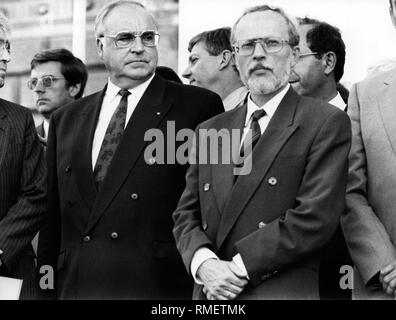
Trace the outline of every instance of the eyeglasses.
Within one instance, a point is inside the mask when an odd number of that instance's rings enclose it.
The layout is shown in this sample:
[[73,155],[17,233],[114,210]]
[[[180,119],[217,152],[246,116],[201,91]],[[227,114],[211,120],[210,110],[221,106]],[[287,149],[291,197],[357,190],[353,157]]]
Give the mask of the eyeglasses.
[[30,78],[27,83],[27,85],[30,90],[34,90],[40,82],[44,88],[49,88],[53,86],[54,81],[60,80],[61,79],[65,79],[62,77],[56,77],[49,75],[48,76],[44,76],[40,78]]
[[274,37],[267,38],[260,38],[245,40],[238,41],[233,45],[236,54],[244,56],[251,55],[254,51],[258,42],[261,45],[267,53],[274,53],[279,52],[283,48],[285,44],[289,44],[289,41],[280,38]]
[[113,39],[116,47],[123,48],[130,47],[136,43],[136,38],[139,36],[144,46],[149,47],[153,47],[157,46],[159,41],[160,35],[157,31],[148,30],[148,31],[137,32],[121,31],[114,35],[103,35],[98,38],[108,37]]
[[299,56],[300,58],[308,56],[312,56],[313,54],[313,56],[317,55],[321,55],[323,53],[321,52],[311,52],[313,53],[300,54]]
[[9,41],[8,40],[4,40],[0,39],[0,57],[4,52],[5,49],[10,55],[11,51],[11,45]]

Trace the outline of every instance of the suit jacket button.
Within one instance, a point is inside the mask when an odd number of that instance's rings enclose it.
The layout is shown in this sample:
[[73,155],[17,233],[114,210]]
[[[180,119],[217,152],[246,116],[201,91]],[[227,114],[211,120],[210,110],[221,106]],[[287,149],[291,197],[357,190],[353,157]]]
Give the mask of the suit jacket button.
[[277,183],[277,179],[275,177],[271,177],[268,179],[268,183],[273,186],[275,186]]
[[117,232],[113,232],[112,234],[111,232],[111,238],[115,240],[116,238],[117,240],[119,236]]
[[72,167],[68,166],[65,168],[65,172],[68,173],[71,171],[71,168]]
[[91,240],[90,236],[85,236],[83,239],[84,242],[89,242]]
[[264,228],[266,225],[264,222],[259,222],[258,227],[260,229]]
[[210,184],[209,183],[205,183],[204,186],[204,191],[206,192],[210,190]]
[[133,200],[137,200],[138,198],[139,197],[137,193],[133,193],[131,196],[132,201]]
[[148,164],[150,165],[154,165],[156,163],[156,159],[153,157],[149,159]]
[[207,222],[203,222],[202,227],[202,228],[204,231],[207,230],[208,226]]

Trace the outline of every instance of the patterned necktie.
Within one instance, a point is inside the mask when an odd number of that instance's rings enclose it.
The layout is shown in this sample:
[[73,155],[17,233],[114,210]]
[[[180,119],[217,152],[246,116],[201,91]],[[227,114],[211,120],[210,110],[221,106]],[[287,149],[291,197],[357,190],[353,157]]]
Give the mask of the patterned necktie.
[[245,139],[240,150],[240,153],[241,157],[244,157],[244,152],[249,145],[250,143],[252,151],[253,149],[261,135],[261,131],[260,126],[258,122],[262,117],[266,115],[266,114],[265,110],[261,109],[257,109],[259,110],[254,111],[251,117],[251,122],[250,126],[251,134],[251,139],[247,139],[247,136]]
[[105,178],[108,169],[111,163],[113,157],[116,151],[118,145],[122,137],[125,126],[128,102],[129,91],[125,89],[121,89],[118,94],[122,96],[119,104],[116,109],[110,121],[105,134],[98,157],[95,166],[94,172],[93,172],[95,184],[98,192]]

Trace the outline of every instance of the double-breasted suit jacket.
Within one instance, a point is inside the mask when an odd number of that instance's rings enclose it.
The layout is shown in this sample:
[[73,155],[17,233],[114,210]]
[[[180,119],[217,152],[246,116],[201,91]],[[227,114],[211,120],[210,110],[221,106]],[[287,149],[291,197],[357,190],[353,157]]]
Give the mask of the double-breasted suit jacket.
[[10,277],[18,278],[23,280],[21,299],[31,299],[37,298],[38,288],[35,269],[35,255],[31,243],[32,239],[39,229],[47,206],[46,191],[45,187],[46,173],[44,165],[44,157],[42,147],[37,137],[32,116],[29,110],[10,102],[0,99],[0,250],[4,251],[0,257],[3,263],[0,269],[0,275]]
[[[174,233],[178,247],[188,271],[194,254],[199,247],[207,247],[215,252],[220,259],[229,261],[239,252],[250,278],[248,285],[238,298],[243,299],[318,299],[318,272],[321,249],[331,237],[336,229],[344,204],[350,142],[350,120],[344,112],[318,100],[301,97],[290,88],[254,148],[251,158],[252,167],[250,174],[240,176],[235,180],[233,173],[234,165],[192,164],[186,176],[187,185],[174,214],[175,225]],[[199,130],[212,128],[226,132],[243,128],[247,109],[246,105],[209,120],[200,125]],[[193,298],[204,299],[201,286],[195,285]],[[198,151],[205,136],[197,140]]]
[[356,267],[354,275],[354,286],[353,297],[365,299],[373,298],[377,299],[388,298],[392,299],[395,297],[387,296],[379,284],[378,272],[383,268],[396,259],[396,96],[396,71],[392,70],[375,76],[353,86],[348,103],[348,113],[351,119],[353,136],[350,160],[349,178],[346,198],[347,210],[342,219],[342,225],[349,250]]
[[[184,269],[172,235],[173,222],[172,215],[185,185],[184,178],[188,165],[172,162],[165,164],[159,164],[160,154],[145,160],[145,151],[149,143],[144,138],[149,129],[158,129],[163,133],[165,146],[169,153],[175,152],[175,138],[172,133],[184,129],[194,130],[199,123],[224,111],[220,97],[207,90],[174,83],[155,76],[145,92],[129,120],[100,191],[96,192],[92,170],[92,142],[104,92],[93,94],[55,112],[51,121],[47,150],[47,160],[49,171],[49,195],[50,209],[49,224],[40,234],[39,255],[40,263],[56,265],[58,297],[62,299],[104,298],[111,299],[170,299],[191,298],[192,283]],[[182,142],[177,140],[176,149]],[[176,128],[168,130],[173,123]]]

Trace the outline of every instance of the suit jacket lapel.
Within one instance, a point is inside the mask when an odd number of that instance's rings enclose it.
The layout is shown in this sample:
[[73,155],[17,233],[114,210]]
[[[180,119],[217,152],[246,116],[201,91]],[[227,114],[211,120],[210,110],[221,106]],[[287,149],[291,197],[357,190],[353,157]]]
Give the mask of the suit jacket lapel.
[[77,184],[81,195],[90,210],[92,209],[96,196],[96,189],[93,178],[92,159],[92,147],[94,135],[104,95],[106,91],[106,87],[101,91],[94,95],[87,104],[86,106],[82,106],[82,110],[77,116],[76,123],[74,129],[74,139],[75,143],[72,158],[72,165],[75,169],[76,173]]
[[7,113],[3,108],[1,105],[1,100],[0,102],[0,170],[3,170],[1,169],[3,162],[4,158],[7,152],[7,146],[9,130],[7,123]]
[[378,95],[377,103],[382,119],[385,128],[394,153],[396,156],[396,101],[395,97],[396,89],[396,79],[394,76],[393,79],[386,79],[384,82],[385,85],[383,93]]
[[[222,212],[225,204],[231,193],[234,183],[234,178],[233,171],[235,166],[232,159],[236,159],[235,153],[238,154],[239,150],[240,139],[242,135],[246,117],[247,107],[246,102],[244,105],[226,114],[225,115],[224,123],[226,123],[225,130],[219,130],[225,133],[223,135],[228,135],[231,143],[231,149],[230,146],[226,146],[230,160],[229,164],[222,164],[222,159],[218,158],[220,163],[212,166],[213,178],[212,177],[213,185],[213,189],[219,212]],[[232,144],[233,134],[237,132],[235,129],[240,131],[239,132],[238,146]],[[219,158],[222,154],[222,139],[219,139]]]
[[282,100],[268,126],[262,136],[259,140],[250,159],[252,166],[250,174],[239,176],[232,190],[228,201],[225,206],[221,219],[219,230],[217,236],[216,245],[219,249],[239,216],[243,211],[248,202],[264,178],[277,155],[283,146],[299,126],[293,123],[297,105],[300,97],[290,88],[283,100]]
[[165,96],[166,82],[159,77],[155,76],[136,107],[129,121],[119,145],[115,154],[95,203],[87,227],[86,233],[95,225],[118,192],[136,162],[143,152],[148,142],[144,141],[144,137],[147,130],[157,127],[167,113],[171,106],[170,102],[164,99]]

